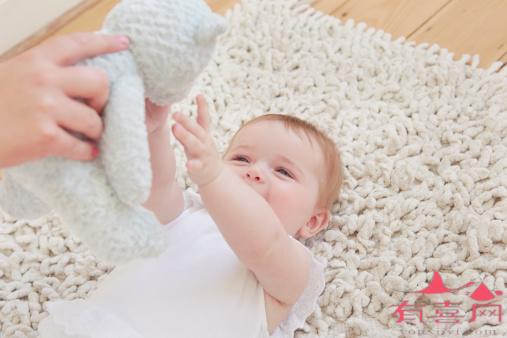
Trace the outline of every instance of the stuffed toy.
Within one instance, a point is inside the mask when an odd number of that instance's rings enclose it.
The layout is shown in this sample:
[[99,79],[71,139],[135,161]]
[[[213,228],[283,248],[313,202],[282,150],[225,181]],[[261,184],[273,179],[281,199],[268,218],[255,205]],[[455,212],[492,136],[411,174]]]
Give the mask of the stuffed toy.
[[[100,154],[97,159],[90,161],[77,161],[55,157],[51,157],[5,169],[0,194],[0,206],[13,217],[25,219],[39,217],[53,210],[61,219],[63,224],[89,248],[92,253],[105,262],[116,264],[136,258],[157,255],[165,249],[167,241],[162,233],[163,228],[153,213],[141,206],[149,196],[152,178],[149,149],[145,119],[145,97],[159,106],[177,102],[186,96],[195,80],[210,60],[217,38],[225,29],[225,20],[212,12],[202,0],[122,0],[108,15],[100,32],[108,34],[122,34],[129,37],[130,45],[128,50],[85,60],[81,63],[91,67],[99,67],[107,73],[110,81],[110,96],[102,114],[104,129],[99,145]],[[83,139],[84,135],[75,135]]]

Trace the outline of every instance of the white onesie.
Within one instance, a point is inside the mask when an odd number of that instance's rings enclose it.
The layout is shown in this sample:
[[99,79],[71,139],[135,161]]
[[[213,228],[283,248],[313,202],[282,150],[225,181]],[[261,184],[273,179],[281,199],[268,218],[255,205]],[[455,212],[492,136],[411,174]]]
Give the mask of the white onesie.
[[285,321],[281,323],[272,335],[268,335],[263,289],[253,274],[243,266],[225,240],[205,208],[199,194],[188,188],[184,191],[185,209],[179,216],[165,226],[169,242],[169,248],[158,257],[138,259],[116,267],[85,300],[60,301],[50,302],[47,308],[50,316],[41,321],[39,328],[40,338],[198,338],[226,338],[293,337],[295,329],[302,327],[307,317],[313,312],[316,302],[324,287],[324,265],[312,256],[312,266],[309,284]]

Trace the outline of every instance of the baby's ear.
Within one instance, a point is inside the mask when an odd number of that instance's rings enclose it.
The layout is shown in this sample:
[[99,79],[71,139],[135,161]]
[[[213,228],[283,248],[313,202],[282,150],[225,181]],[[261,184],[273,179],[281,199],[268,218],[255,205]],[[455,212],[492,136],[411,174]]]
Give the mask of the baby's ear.
[[298,232],[300,237],[304,239],[310,238],[316,235],[321,231],[327,228],[330,218],[330,211],[326,208],[317,208],[314,212],[310,219]]

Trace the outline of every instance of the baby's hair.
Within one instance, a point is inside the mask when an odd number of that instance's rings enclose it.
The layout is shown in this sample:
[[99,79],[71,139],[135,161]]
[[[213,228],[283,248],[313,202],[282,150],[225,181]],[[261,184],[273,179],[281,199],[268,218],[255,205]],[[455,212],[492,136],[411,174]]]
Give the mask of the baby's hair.
[[235,137],[240,130],[251,124],[262,121],[275,121],[282,122],[285,128],[296,133],[300,136],[305,135],[313,146],[313,140],[316,141],[323,153],[324,160],[327,165],[325,176],[319,180],[319,194],[318,205],[330,209],[334,203],[338,200],[341,187],[343,183],[343,167],[339,150],[334,142],[324,133],[311,123],[294,116],[279,114],[271,114],[273,113],[259,116],[248,121],[239,128],[233,136],[225,153],[227,153]]

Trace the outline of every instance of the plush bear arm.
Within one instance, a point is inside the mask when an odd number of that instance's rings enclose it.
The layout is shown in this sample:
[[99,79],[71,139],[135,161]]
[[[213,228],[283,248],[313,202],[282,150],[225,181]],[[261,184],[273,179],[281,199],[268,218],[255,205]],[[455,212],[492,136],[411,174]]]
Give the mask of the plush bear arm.
[[121,201],[132,206],[141,204],[148,198],[151,187],[152,176],[147,131],[145,123],[145,108],[144,87],[141,78],[136,75],[126,75],[112,82],[109,100],[104,111],[104,130],[101,142],[101,158],[109,181]]
[[51,212],[51,209],[45,203],[32,193],[24,188],[21,184],[17,183],[8,172],[4,172],[4,176],[0,181],[0,207],[11,216],[17,219],[35,219],[45,215]]

